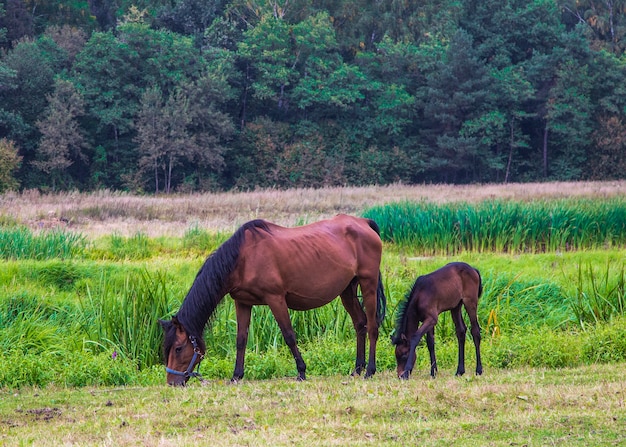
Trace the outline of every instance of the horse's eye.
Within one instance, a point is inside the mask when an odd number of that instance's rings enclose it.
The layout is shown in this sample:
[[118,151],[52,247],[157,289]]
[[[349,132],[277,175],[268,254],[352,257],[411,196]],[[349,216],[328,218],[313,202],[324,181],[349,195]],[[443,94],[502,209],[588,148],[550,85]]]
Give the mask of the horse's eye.
[[182,352],[182,347],[178,346],[180,347],[176,347],[175,350],[176,353],[179,354]]

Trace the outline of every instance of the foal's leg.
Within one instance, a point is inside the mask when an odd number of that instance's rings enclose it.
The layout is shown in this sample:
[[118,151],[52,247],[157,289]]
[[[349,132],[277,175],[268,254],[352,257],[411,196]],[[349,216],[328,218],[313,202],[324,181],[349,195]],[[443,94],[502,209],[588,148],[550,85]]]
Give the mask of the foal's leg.
[[244,365],[245,351],[247,344],[248,334],[251,317],[251,311],[252,307],[248,305],[239,303],[238,301],[235,301],[236,314],[237,320],[237,327],[236,350],[237,348],[235,367],[231,381],[232,382],[237,382],[243,378],[244,374]]
[[469,317],[471,326],[470,330],[471,332],[475,347],[476,353],[476,359],[477,363],[476,368],[476,374],[481,375],[483,371],[480,352],[481,332],[477,317],[477,312],[476,305],[470,306],[465,305],[465,307]]
[[428,348],[430,356],[431,368],[431,378],[435,378],[438,371],[435,352],[434,328],[426,333],[426,341]]
[[458,364],[456,374],[458,376],[462,376],[465,372],[465,360],[464,356],[465,350],[465,343],[467,327],[463,319],[462,314],[462,303],[459,303],[459,305],[451,310],[452,317],[456,330],[456,334],[458,342]]
[[366,366],[365,357],[365,339],[367,331],[366,322],[366,316],[357,298],[356,287],[357,289],[357,282],[353,281],[340,295],[344,307],[350,316],[351,317],[356,334],[356,357],[355,368],[352,374],[353,376],[360,375],[363,370]]
[[416,349],[423,336],[430,331],[433,331],[438,319],[438,315],[427,315],[422,324],[410,339],[409,353],[403,374],[399,377],[402,379],[408,379],[414,367],[416,360]]
[[306,379],[305,370],[306,372],[306,366],[304,361],[297,346],[296,340],[296,336],[291,323],[287,305],[284,296],[278,295],[266,297],[266,301],[276,320],[280,328],[286,343],[290,349],[295,360],[298,373],[297,380],[301,381]]

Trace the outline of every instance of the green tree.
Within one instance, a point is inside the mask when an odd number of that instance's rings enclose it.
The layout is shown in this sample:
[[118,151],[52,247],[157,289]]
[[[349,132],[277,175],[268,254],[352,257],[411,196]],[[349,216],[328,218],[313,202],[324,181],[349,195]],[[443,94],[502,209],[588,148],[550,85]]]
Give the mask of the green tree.
[[36,124],[42,136],[37,152],[37,159],[32,162],[33,166],[47,174],[53,190],[71,185],[72,181],[68,168],[77,162],[86,162],[83,150],[87,145],[85,138],[78,122],[79,118],[84,115],[84,100],[71,82],[57,78],[54,93],[48,96],[48,106],[43,118]]
[[485,150],[480,134],[492,131],[485,129],[478,131],[477,126],[500,125],[494,116],[490,116],[493,106],[493,82],[487,67],[479,58],[472,45],[472,37],[464,31],[459,31],[451,42],[445,59],[438,63],[434,71],[427,75],[427,86],[425,96],[424,116],[428,117],[428,128],[422,133],[430,149],[426,154],[427,159],[426,165],[435,176],[436,181],[462,182],[479,180],[481,167],[489,163],[490,153]]
[[127,178],[132,178],[139,156],[135,142],[134,122],[140,109],[142,95],[148,88],[157,87],[166,98],[182,83],[199,79],[205,72],[207,63],[199,49],[194,47],[192,39],[166,31],[152,30],[145,23],[127,22],[117,28],[116,32],[94,33],[76,59],[72,77],[83,93],[91,122],[92,133],[102,144],[106,157],[105,165],[108,172],[105,177],[99,172],[94,174],[113,187],[123,187]]
[[575,24],[583,24],[591,46],[596,49],[605,49],[619,56],[623,54],[626,47],[626,1],[622,0],[602,0],[598,1],[584,0],[568,0],[561,3],[562,7],[569,15],[570,23]]
[[18,150],[12,141],[2,137],[0,140],[0,194],[8,190],[18,189],[19,183],[15,176],[21,164],[22,158],[18,153]]
[[[546,140],[543,153],[544,176],[550,176],[562,179],[580,179],[583,173],[582,169],[586,162],[586,147],[591,139],[592,127],[589,79],[587,66],[582,66],[572,59],[563,63],[556,72],[556,83],[550,92],[545,116],[546,122]],[[553,150],[549,150],[551,144]]]

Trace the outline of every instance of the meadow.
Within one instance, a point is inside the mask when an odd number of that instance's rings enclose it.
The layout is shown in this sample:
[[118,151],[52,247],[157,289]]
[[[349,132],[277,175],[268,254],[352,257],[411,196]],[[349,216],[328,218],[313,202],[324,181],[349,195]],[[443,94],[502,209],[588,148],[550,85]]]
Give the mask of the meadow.
[[[0,444],[186,445],[195,442],[225,445],[310,445],[316,438],[323,444],[446,444],[464,429],[463,445],[478,442],[485,445],[584,445],[615,445],[626,440],[623,367],[626,362],[626,278],[624,268],[626,232],[626,182],[604,183],[448,186],[435,185],[280,191],[273,190],[193,196],[137,197],[117,193],[41,195],[33,192],[0,196],[0,346],[4,355],[0,368]],[[289,226],[311,222],[341,212],[372,217],[380,224],[384,247],[382,270],[389,310],[381,330],[377,376],[370,382],[347,377],[354,363],[354,329],[338,300],[316,311],[291,313],[307,368],[308,383],[294,384],[295,365],[271,314],[264,308],[254,309],[243,384],[235,387],[225,386],[234,365],[236,323],[231,299],[225,299],[206,334],[208,352],[200,370],[207,382],[196,382],[183,391],[165,387],[157,320],[174,314],[205,257],[226,240],[239,224],[258,216]],[[395,309],[417,277],[453,260],[467,261],[481,270],[485,291],[479,303],[485,376],[455,379],[456,339],[449,315],[443,314],[436,331],[439,378],[429,380],[426,348],[419,347],[417,368],[408,383],[394,378],[395,361],[389,337],[394,328]],[[467,343],[467,371],[473,371],[473,346]],[[174,425],[159,420],[159,411],[165,411]],[[291,413],[300,418],[292,427],[285,421]],[[45,438],[51,426],[54,437]]]

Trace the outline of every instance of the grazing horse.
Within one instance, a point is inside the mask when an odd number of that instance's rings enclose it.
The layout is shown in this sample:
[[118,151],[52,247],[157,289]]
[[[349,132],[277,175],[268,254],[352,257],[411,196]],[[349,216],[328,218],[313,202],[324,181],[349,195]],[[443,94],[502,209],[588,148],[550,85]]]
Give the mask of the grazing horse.
[[478,270],[463,262],[453,262],[431,273],[417,278],[410,292],[400,305],[397,316],[395,333],[391,340],[395,347],[398,377],[408,379],[416,362],[416,348],[425,334],[430,357],[432,378],[436,377],[437,369],[434,345],[434,329],[440,313],[450,310],[455,327],[458,341],[458,364],[456,375],[463,375],[465,371],[464,349],[467,328],[462,315],[463,305],[470,319],[472,337],[475,345],[477,362],[476,374],[481,375],[483,370],[480,353],[480,328],[477,318],[477,309],[478,299],[482,293],[482,280]]
[[[206,350],[203,334],[205,326],[226,294],[230,294],[235,303],[237,321],[236,358],[232,381],[241,380],[244,374],[244,359],[252,308],[256,305],[268,305],[296,362],[298,380],[305,380],[306,366],[298,349],[288,310],[310,310],[327,304],[339,296],[352,321],[356,331],[356,366],[353,374],[360,374],[365,367],[365,378],[376,372],[375,356],[380,324],[386,312],[386,298],[383,290],[380,271],[382,248],[378,225],[372,220],[344,215],[339,215],[334,218],[295,228],[285,228],[263,220],[253,220],[243,225],[207,259],[199,271],[177,314],[170,320],[160,322],[164,330],[164,357],[166,362],[167,382],[172,385],[184,385],[190,377],[199,375],[192,370],[201,362]],[[366,333],[369,339],[369,359],[366,367],[365,361]],[[357,295],[357,286],[361,289],[362,305]]]

